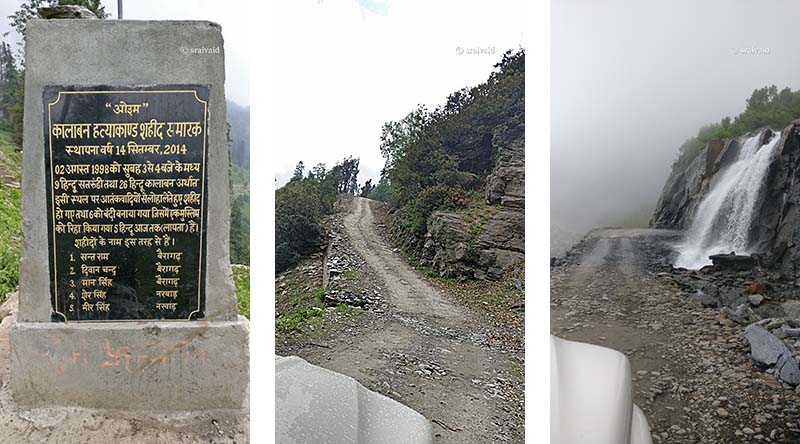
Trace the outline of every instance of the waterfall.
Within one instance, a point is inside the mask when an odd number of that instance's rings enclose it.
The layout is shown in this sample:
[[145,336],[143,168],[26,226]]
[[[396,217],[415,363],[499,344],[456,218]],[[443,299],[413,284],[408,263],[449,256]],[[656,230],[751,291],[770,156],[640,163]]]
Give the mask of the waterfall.
[[750,233],[758,206],[763,196],[767,172],[774,151],[780,141],[780,133],[776,133],[768,144],[760,146],[761,134],[746,138],[733,162],[719,172],[718,176],[696,210],[692,224],[681,244],[677,245],[678,256],[674,266],[690,269],[698,269],[710,263],[709,255],[734,252],[738,254],[753,254]]

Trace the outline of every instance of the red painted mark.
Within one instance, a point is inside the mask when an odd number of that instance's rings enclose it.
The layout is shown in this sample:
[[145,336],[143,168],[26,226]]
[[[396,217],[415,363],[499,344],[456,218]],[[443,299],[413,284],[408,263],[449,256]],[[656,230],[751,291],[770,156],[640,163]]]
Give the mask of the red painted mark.
[[107,338],[105,341],[106,345],[106,354],[109,358],[113,358],[115,361],[105,361],[101,364],[101,368],[109,367],[111,366],[118,367],[122,364],[121,358],[124,358],[124,366],[127,371],[131,372],[129,365],[130,364],[131,356],[128,352],[129,348],[128,346],[119,347],[113,354],[111,350],[110,342]]

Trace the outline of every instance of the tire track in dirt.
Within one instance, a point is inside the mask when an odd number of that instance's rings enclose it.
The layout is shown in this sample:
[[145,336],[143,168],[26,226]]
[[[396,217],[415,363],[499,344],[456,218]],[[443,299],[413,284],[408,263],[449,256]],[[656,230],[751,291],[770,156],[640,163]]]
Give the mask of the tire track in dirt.
[[354,198],[350,211],[343,220],[351,244],[386,290],[381,296],[388,302],[389,308],[383,315],[366,314],[371,320],[353,328],[351,335],[315,340],[317,345],[302,347],[296,354],[312,363],[352,377],[368,388],[398,401],[419,412],[433,423],[437,443],[458,444],[521,442],[524,434],[522,417],[514,414],[518,409],[511,399],[522,399],[522,384],[515,380],[515,373],[506,352],[491,348],[485,339],[487,326],[464,308],[453,303],[429,284],[383,241],[378,233],[368,198]]
[[722,444],[761,442],[793,442],[786,431],[792,427],[785,412],[796,404],[797,394],[776,384],[773,376],[755,369],[750,361],[748,348],[742,344],[740,327],[719,324],[716,310],[705,308],[688,300],[685,293],[647,268],[648,264],[663,261],[663,247],[675,234],[664,230],[634,229],[605,229],[592,232],[573,252],[577,260],[551,269],[551,333],[562,338],[609,347],[624,353],[630,358],[633,372],[634,400],[644,411],[650,423],[655,443],[693,444],[697,443]]
[[433,316],[459,323],[466,317],[462,309],[446,300],[440,293],[425,282],[417,273],[383,242],[376,230],[373,214],[367,199],[355,197],[351,213],[345,217],[344,223],[354,247],[372,269],[378,273],[387,286],[391,300],[398,310],[410,314]]

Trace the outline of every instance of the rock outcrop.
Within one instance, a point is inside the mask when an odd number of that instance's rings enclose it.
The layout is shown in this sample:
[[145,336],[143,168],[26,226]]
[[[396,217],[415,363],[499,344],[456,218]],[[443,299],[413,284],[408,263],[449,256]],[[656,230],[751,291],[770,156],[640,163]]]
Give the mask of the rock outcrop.
[[510,208],[524,208],[525,187],[524,174],[525,165],[524,152],[524,137],[516,137],[506,141],[506,134],[496,136],[495,144],[500,146],[495,167],[491,174],[487,177],[485,193],[487,204],[498,204]]
[[452,277],[474,279],[498,279],[524,263],[525,210],[524,151],[524,129],[509,130],[504,127],[495,133],[492,141],[497,153],[492,170],[486,178],[484,192],[485,202],[463,211],[436,211],[430,217],[424,239],[419,239],[397,227],[393,231],[401,246],[406,250],[415,252],[423,263],[441,274]]
[[74,5],[56,5],[58,6],[42,7],[37,10],[41,18],[48,19],[97,19],[98,17],[91,11],[85,7]]
[[[781,138],[770,162],[766,176],[766,186],[762,197],[756,208],[750,230],[751,250],[764,255],[761,265],[796,277],[800,268],[800,257],[798,247],[800,240],[800,120],[795,120],[780,132]],[[742,143],[741,138],[730,140],[712,140],[685,167],[675,166],[667,180],[651,221],[651,226],[656,228],[687,229],[699,204],[716,178],[716,174],[735,159]],[[765,128],[759,131],[762,146],[776,136],[772,130]]]
[[683,229],[687,227],[693,214],[703,195],[708,184],[706,173],[709,149],[701,151],[689,164],[687,168],[674,167],[665,184],[654,214],[649,224],[655,228]]

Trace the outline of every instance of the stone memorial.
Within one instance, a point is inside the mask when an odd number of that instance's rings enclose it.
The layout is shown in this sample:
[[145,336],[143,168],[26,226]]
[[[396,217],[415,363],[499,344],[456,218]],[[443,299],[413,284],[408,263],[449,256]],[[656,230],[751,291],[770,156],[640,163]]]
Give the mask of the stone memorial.
[[31,20],[27,27],[22,198],[23,255],[20,267],[19,313],[11,332],[12,388],[16,402],[24,406],[66,405],[131,410],[197,410],[246,408],[249,379],[249,321],[238,315],[229,257],[229,185],[225,111],[223,43],[219,25],[208,22],[73,20]]

